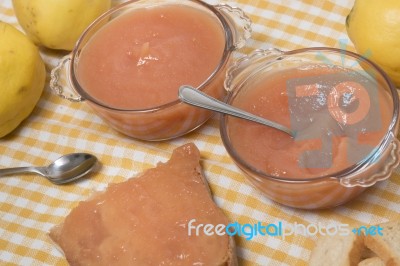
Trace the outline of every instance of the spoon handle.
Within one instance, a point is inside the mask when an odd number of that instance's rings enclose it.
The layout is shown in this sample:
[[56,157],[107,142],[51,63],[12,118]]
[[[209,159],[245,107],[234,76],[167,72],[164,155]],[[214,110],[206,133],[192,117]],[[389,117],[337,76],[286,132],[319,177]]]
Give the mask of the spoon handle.
[[42,175],[44,174],[36,167],[15,167],[13,168],[8,168],[0,169],[0,177],[1,177],[13,174],[33,173],[36,173]]
[[288,128],[284,126],[269,120],[260,117],[229,105],[210,96],[192,87],[184,85],[179,88],[179,93],[178,95],[181,101],[191,105],[214,111],[230,115],[262,124],[283,131],[289,135],[294,136],[294,132]]

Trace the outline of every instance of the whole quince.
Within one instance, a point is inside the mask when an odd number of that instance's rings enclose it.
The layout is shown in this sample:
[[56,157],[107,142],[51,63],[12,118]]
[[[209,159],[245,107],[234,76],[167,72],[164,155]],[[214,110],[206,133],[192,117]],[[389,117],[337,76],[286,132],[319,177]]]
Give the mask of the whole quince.
[[387,0],[383,1],[375,0],[356,0],[353,7],[346,20],[346,26],[349,37],[353,43],[358,53],[363,54],[368,54],[369,58],[383,69],[390,77],[397,87],[400,87],[400,0]]
[[74,47],[76,42],[85,29],[99,16],[111,7],[111,0],[12,0],[14,11],[20,25],[31,39],[37,44],[51,49],[66,50],[71,51]]
[[0,138],[10,133],[26,118],[30,115],[41,96],[45,84],[46,74],[44,63],[35,44],[24,34],[11,25],[0,21]]

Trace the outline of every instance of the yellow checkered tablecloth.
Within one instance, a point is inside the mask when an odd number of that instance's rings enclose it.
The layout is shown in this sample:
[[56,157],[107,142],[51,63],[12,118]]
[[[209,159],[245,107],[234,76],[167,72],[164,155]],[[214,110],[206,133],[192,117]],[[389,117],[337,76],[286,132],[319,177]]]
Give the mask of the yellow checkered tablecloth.
[[[350,203],[333,209],[320,211],[305,211],[288,208],[272,202],[247,183],[243,175],[228,156],[220,140],[217,117],[212,119],[199,129],[183,137],[168,141],[151,143],[135,140],[122,135],[110,128],[84,103],[72,103],[53,95],[47,85],[40,101],[31,116],[12,134],[0,140],[0,167],[32,165],[45,165],[63,154],[84,151],[96,154],[101,162],[101,168],[88,178],[70,185],[56,186],[41,177],[30,175],[12,176],[0,179],[0,265],[65,265],[66,261],[49,239],[47,232],[62,220],[80,200],[85,200],[93,190],[103,189],[108,183],[123,181],[153,166],[159,161],[167,161],[173,149],[187,142],[194,142],[201,151],[203,168],[208,179],[216,202],[232,220],[242,224],[258,222],[275,223],[279,221],[291,224],[343,223],[351,225],[369,225],[400,217],[400,180],[397,172],[389,180],[381,182]],[[317,46],[339,47],[341,43],[348,43],[348,49],[353,49],[345,31],[345,18],[353,5],[353,1],[341,0],[336,1],[298,0],[240,0],[226,3],[242,8],[253,21],[253,36],[239,53],[248,53],[257,48],[277,47],[286,50],[304,47]],[[244,237],[235,237],[240,265],[306,265],[314,244],[314,238],[298,235],[289,237],[257,236],[248,242]],[[0,19],[19,27],[12,8],[11,0],[0,0]],[[42,48],[41,52],[46,64],[48,74],[64,54]]]

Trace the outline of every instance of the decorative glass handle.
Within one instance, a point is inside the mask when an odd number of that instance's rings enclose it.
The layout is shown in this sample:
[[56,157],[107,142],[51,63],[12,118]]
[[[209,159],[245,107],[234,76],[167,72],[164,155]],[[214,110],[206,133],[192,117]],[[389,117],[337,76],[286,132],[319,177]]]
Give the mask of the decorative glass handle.
[[[85,100],[85,99],[78,95],[74,95],[71,91],[71,90],[67,85],[66,83],[70,84],[69,83],[69,75],[67,70],[69,69],[69,65],[71,60],[71,55],[66,55],[68,56],[63,57],[57,66],[53,69],[52,69],[50,77],[50,87],[53,92],[54,93],[60,97],[64,99],[66,99],[72,102],[81,102]],[[64,74],[66,78],[62,79],[62,78],[62,74]],[[68,89],[69,93],[66,93]]]
[[254,70],[259,65],[264,66],[269,65],[265,62],[273,62],[277,60],[283,56],[284,52],[276,48],[272,48],[268,49],[260,49],[256,50],[249,55],[240,58],[230,67],[228,69],[226,73],[226,77],[224,82],[224,86],[226,91],[230,91],[235,87],[239,86],[249,78],[248,74],[249,70]]
[[[367,177],[363,176],[364,177],[359,177],[351,176],[340,179],[340,184],[345,187],[353,187],[357,186],[364,187],[369,187],[373,185],[379,181],[382,181],[387,179],[391,176],[393,169],[399,165],[400,161],[400,144],[399,140],[394,136],[393,139],[389,146],[386,148],[389,153],[386,158],[384,162],[376,162],[377,159],[373,160],[372,161],[370,166],[376,163],[380,163],[383,165],[381,169]],[[380,152],[379,156],[383,156]]]
[[233,37],[233,49],[239,49],[243,47],[248,39],[251,37],[252,28],[251,27],[252,23],[249,17],[244,13],[242,9],[225,4],[219,4],[214,6],[223,16],[227,21],[232,31]]

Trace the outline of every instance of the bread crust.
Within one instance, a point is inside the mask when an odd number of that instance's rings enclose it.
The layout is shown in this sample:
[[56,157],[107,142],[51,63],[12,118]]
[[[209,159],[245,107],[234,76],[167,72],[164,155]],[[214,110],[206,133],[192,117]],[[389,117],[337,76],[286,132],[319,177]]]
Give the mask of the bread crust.
[[397,220],[379,224],[383,229],[383,235],[368,235],[364,236],[364,241],[365,245],[384,261],[386,265],[391,266],[400,266],[400,220]]
[[314,250],[312,251],[310,259],[310,266],[328,266],[332,265],[345,266],[350,266],[354,265],[363,266],[378,266],[382,265],[393,266],[400,266],[400,219],[389,222],[378,224],[382,229],[382,235],[377,233],[373,235],[361,235],[353,234],[346,236],[327,236],[321,237],[316,241]]

